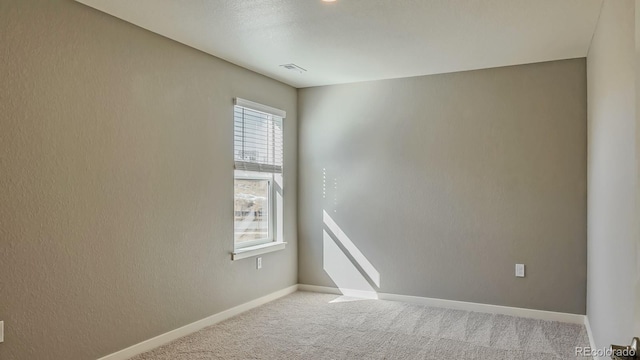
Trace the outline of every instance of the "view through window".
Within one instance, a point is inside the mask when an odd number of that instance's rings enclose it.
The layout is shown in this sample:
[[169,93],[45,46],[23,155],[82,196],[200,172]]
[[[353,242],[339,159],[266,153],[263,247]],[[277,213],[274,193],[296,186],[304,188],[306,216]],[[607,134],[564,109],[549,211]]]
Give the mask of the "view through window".
[[261,240],[270,238],[269,234],[270,192],[270,180],[264,179],[235,179],[235,203],[234,201],[235,223],[234,229],[236,243],[251,241]]

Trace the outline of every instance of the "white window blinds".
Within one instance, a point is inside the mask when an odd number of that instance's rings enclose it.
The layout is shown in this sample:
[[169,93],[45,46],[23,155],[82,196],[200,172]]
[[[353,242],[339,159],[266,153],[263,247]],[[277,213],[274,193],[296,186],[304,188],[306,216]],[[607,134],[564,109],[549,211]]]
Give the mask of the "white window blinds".
[[283,111],[238,98],[235,102],[234,113],[234,151],[235,169],[240,170],[274,173],[282,173],[283,163],[283,119],[287,114]]

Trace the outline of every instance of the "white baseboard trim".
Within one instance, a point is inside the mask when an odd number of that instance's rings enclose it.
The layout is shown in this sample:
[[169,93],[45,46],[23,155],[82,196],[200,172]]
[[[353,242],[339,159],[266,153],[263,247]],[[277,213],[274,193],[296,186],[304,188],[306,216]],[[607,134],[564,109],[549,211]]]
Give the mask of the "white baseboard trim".
[[371,291],[356,290],[348,289],[341,289],[330,287],[302,284],[298,284],[298,290],[311,292],[331,294],[342,295],[350,297],[360,298],[367,299],[379,299],[379,294],[375,292]]
[[[584,325],[586,329],[590,345],[591,349],[597,349],[594,339],[589,320],[588,321],[588,316],[585,315],[584,318]],[[596,359],[596,357],[593,358]]]
[[[384,300],[403,302],[423,305],[428,306],[479,312],[516,316],[543,320],[556,321],[581,325],[585,324],[585,315],[555,312],[522,308],[475,303],[422,297],[382,293],[377,293],[377,299]],[[341,294],[347,296],[357,297],[358,290],[346,290],[330,287],[301,284],[298,284],[298,290],[334,294]],[[364,298],[372,298],[369,296],[364,296]],[[370,294],[365,291],[364,293]]]
[[322,293],[329,294],[344,295],[344,294],[339,288],[321,286],[304,284],[298,284],[298,290],[300,291],[304,291]]
[[192,323],[142,342],[112,354],[103,357],[97,360],[126,360],[141,353],[146,352],[207,327],[223,321],[244,312],[295,292],[297,291],[299,285],[294,285],[289,287],[237,306]]

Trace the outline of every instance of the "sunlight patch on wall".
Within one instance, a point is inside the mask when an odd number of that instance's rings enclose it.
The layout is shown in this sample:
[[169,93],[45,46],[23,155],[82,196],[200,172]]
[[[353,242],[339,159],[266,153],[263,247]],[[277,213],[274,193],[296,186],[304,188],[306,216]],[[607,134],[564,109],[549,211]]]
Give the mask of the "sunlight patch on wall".
[[[355,261],[359,267],[363,270],[366,275],[376,287],[380,288],[380,274],[345,233],[341,229],[327,212],[323,210],[323,221],[325,225],[333,234],[335,238]],[[326,256],[325,258],[325,264],[326,262]]]
[[377,299],[377,293],[368,281],[360,272],[328,233],[326,230],[323,230],[323,241],[324,269],[331,278],[343,295],[352,297]]

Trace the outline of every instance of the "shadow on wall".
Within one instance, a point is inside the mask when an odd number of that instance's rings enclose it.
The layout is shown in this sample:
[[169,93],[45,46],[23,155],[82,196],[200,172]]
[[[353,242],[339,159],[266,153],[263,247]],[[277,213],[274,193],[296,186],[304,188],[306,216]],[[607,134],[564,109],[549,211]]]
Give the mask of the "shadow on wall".
[[323,267],[325,271],[336,285],[342,294],[348,297],[353,297],[371,299],[378,299],[377,291],[380,287],[380,274],[362,253],[336,223],[332,217],[323,209]]

